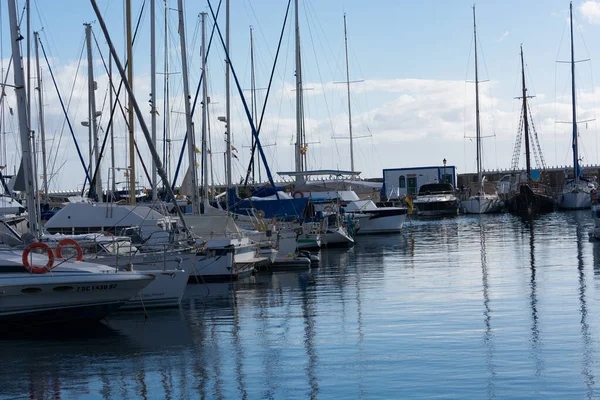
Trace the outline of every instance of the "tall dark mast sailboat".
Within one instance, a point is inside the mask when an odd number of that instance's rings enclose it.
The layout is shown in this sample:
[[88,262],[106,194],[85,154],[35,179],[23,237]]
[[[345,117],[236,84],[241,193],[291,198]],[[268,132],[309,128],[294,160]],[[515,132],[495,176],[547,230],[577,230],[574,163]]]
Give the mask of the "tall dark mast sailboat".
[[[537,182],[532,180],[531,172],[530,129],[528,116],[530,116],[527,101],[528,97],[525,79],[523,50],[521,46],[522,84],[522,108],[521,119],[522,123],[519,129],[524,129],[522,131],[525,141],[526,176],[519,174],[514,185],[514,189],[510,194],[508,201],[508,208],[511,213],[523,216],[530,216],[538,213],[554,211],[554,201],[547,187],[541,181]],[[518,155],[513,162],[513,169],[516,169],[518,162]],[[520,139],[517,140],[518,147],[520,147]],[[537,151],[541,154],[539,147],[539,143],[537,143],[538,147]],[[520,151],[520,148],[515,149]]]

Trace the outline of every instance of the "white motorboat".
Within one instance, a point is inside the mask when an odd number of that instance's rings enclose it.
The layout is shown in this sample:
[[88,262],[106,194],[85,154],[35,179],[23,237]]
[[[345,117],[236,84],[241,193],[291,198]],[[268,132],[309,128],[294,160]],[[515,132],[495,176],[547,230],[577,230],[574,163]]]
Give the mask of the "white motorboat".
[[443,216],[455,216],[458,214],[459,206],[459,201],[455,194],[454,187],[448,183],[433,183],[420,186],[418,197],[413,200],[414,207],[416,208],[418,216],[428,217]]
[[0,330],[5,331],[27,328],[40,325],[68,322],[76,320],[99,320],[118,309],[135,296],[155,279],[153,275],[133,272],[115,272],[114,268],[89,263],[64,261],[44,274],[34,274],[25,269],[23,258],[30,259],[31,266],[48,264],[44,255],[36,254],[24,258],[21,251],[6,250],[0,252],[0,322]]
[[142,252],[134,245],[128,237],[110,236],[99,234],[67,235],[56,234],[43,236],[42,241],[55,247],[58,258],[72,260],[81,260],[92,263],[105,265],[123,271],[136,271],[151,274],[157,278],[122,308],[153,308],[178,306],[184,293],[192,266],[192,253],[186,249],[179,250],[166,248],[162,251]]
[[349,203],[344,207],[344,211],[358,220],[359,226],[357,233],[359,235],[368,234],[391,233],[401,232],[408,212],[408,208],[396,207],[379,207],[371,200],[356,200]]

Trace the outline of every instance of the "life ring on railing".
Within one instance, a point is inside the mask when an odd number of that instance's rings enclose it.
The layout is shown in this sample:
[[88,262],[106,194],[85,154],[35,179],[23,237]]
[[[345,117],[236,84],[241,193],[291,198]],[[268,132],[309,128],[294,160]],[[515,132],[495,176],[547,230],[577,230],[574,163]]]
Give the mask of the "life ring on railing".
[[[54,263],[54,254],[52,250],[46,243],[40,242],[33,242],[28,245],[25,249],[22,255],[22,262],[24,267],[30,272],[34,274],[43,274],[51,270]],[[48,256],[48,261],[46,265],[42,267],[30,264],[28,258],[31,250],[37,248],[44,249]]]
[[332,213],[334,212],[334,208],[332,206],[328,205],[324,207],[323,210],[323,211],[327,211]]
[[298,194],[301,196],[299,198],[304,198],[304,193],[300,191],[295,191],[292,195],[293,198],[298,198],[298,197],[295,196]]
[[105,236],[114,236],[114,234],[113,233],[108,231],[105,231],[101,233]]
[[76,260],[78,261],[82,261],[83,259],[83,253],[81,248],[78,242],[73,239],[69,238],[64,238],[66,239],[61,240],[56,247],[56,254],[57,258],[63,258],[62,253],[62,247],[66,246],[73,247],[74,247],[77,252],[77,255]]

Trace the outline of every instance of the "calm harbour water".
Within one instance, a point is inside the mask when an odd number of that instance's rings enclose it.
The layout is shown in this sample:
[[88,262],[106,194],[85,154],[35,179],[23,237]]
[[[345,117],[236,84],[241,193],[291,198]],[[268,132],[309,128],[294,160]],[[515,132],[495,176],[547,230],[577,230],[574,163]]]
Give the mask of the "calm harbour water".
[[353,249],[321,251],[322,267],[308,271],[262,274],[231,284],[189,285],[181,309],[151,311],[147,322],[139,312],[120,312],[90,331],[67,330],[44,338],[0,338],[1,357],[0,398],[77,398],[122,399],[143,398],[270,399],[333,398],[398,399],[449,398],[456,399],[511,398],[576,399],[600,396],[600,244],[587,241],[592,222],[589,211],[548,214],[529,224],[509,215],[482,216],[407,223],[404,234],[360,237]]

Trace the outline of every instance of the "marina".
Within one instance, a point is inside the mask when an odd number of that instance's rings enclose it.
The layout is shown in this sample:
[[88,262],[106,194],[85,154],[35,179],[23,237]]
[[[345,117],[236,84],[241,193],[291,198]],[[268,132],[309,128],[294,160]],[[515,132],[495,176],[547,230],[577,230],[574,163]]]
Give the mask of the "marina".
[[[396,3],[359,8],[349,3],[353,18],[327,2],[292,0],[265,4],[243,0],[203,0],[201,4],[182,0],[63,1],[72,11],[68,18],[33,0],[5,0],[0,5],[0,71],[3,89],[0,98],[0,345],[4,370],[0,377],[0,398],[182,399],[335,398],[386,399],[453,398],[562,399],[599,397],[600,344],[600,155],[596,130],[593,80],[582,79],[590,51],[583,37],[600,29],[600,0],[567,5],[555,0],[543,7],[555,19],[543,20],[545,44],[533,28],[529,45],[518,30],[499,32],[501,21],[524,22],[497,4],[459,6],[437,3],[441,14],[426,35],[419,21],[432,10],[419,3],[402,12]],[[547,61],[546,46],[559,38],[555,75],[554,115],[550,114],[547,70],[532,65]],[[365,27],[384,29],[380,43],[365,44]],[[456,60],[468,52],[466,80],[458,82]],[[508,57],[518,66],[513,93],[508,93]],[[403,48],[398,31],[413,37],[422,54]],[[393,62],[401,76],[386,76],[381,67]],[[482,39],[495,55],[492,64],[485,60]],[[562,37],[556,33],[558,19],[568,15]],[[365,107],[367,94],[375,94],[375,105]],[[437,68],[414,66],[427,58]],[[372,55],[390,43],[383,57]]]

